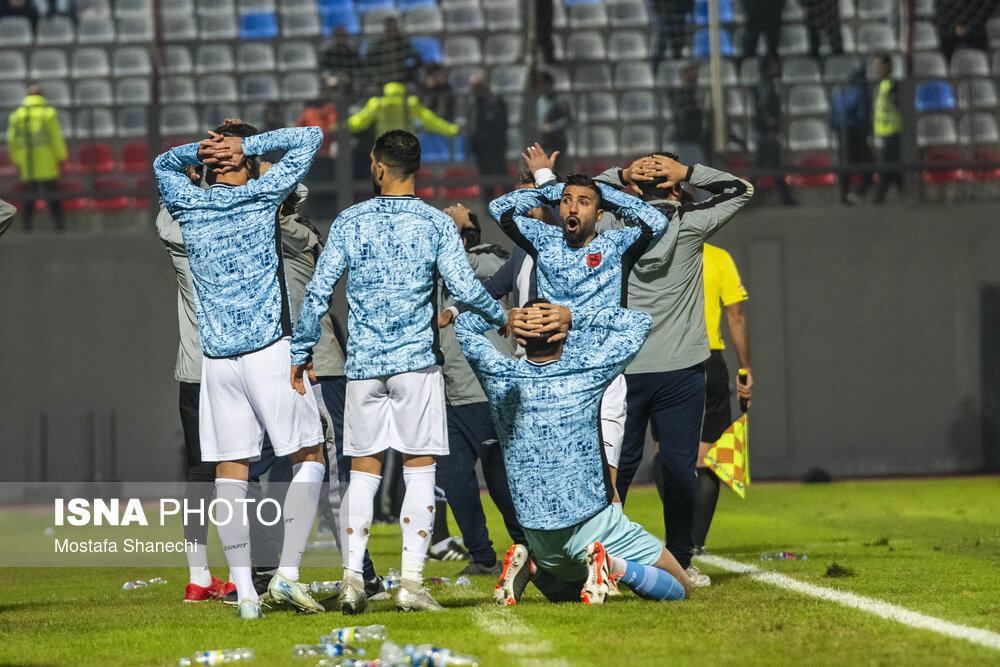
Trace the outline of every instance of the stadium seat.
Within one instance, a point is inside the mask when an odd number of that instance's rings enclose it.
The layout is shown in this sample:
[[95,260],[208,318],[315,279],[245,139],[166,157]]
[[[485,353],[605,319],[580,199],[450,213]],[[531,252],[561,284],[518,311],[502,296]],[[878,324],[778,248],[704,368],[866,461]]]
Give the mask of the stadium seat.
[[745,58],[740,62],[739,73],[739,85],[749,88],[756,86],[760,81],[759,60],[755,58]]
[[356,10],[359,14],[363,14],[379,10],[395,10],[395,0],[355,0],[355,6]]
[[[28,70],[24,54],[19,51],[0,51],[0,80],[21,80],[25,79]],[[33,64],[32,69],[32,79],[38,78]]]
[[50,105],[58,109],[71,107],[73,103],[69,81],[50,79],[48,80],[40,80],[39,84],[46,98]]
[[647,28],[650,24],[650,18],[647,11],[646,3],[642,0],[609,0],[607,7],[609,25],[615,28]]
[[445,28],[450,32],[479,32],[485,29],[485,20],[481,9],[477,6],[464,6],[460,7],[448,8],[443,10]]
[[95,105],[100,106],[110,106],[114,103],[111,86],[109,81],[102,79],[83,79],[75,82],[74,87],[74,105],[78,107],[87,107]]
[[197,134],[201,131],[195,107],[188,105],[165,106],[160,110],[159,131],[165,137],[173,137]]
[[[334,27],[331,23],[328,32],[324,32],[325,26],[321,22],[320,17],[314,13],[292,14],[283,15],[281,19],[281,33],[283,38],[314,38],[324,34],[331,35]],[[356,34],[361,30],[355,18],[355,23],[350,26],[345,26],[349,34]]]
[[31,24],[27,18],[20,16],[11,16],[0,19],[0,43],[6,47],[31,46],[34,40],[33,32]]
[[618,143],[618,151],[629,156],[647,155],[657,150],[656,129],[646,124],[635,124],[622,127],[620,131]]
[[619,30],[611,33],[608,38],[607,49],[607,56],[611,61],[640,60],[647,60],[650,56],[650,51],[648,41],[644,39],[638,39],[634,31]]
[[240,38],[245,40],[266,39],[272,39],[278,36],[278,23],[276,14],[272,12],[255,12],[242,14],[240,19],[239,30]]
[[582,152],[578,151],[579,157],[617,157],[619,150],[614,130],[611,126],[591,125],[579,133],[578,140],[578,149],[581,142],[586,146]]
[[607,27],[608,23],[608,16],[604,3],[593,2],[591,3],[581,4],[567,7],[568,11],[567,16],[568,25],[572,30],[587,29],[603,29]]
[[403,16],[403,29],[409,34],[436,34],[444,32],[444,23],[441,10],[435,6],[429,6],[427,7],[422,7],[406,12]]
[[161,26],[164,40],[168,42],[177,41],[191,41],[196,40],[198,36],[197,25],[194,16],[187,14],[180,14],[176,15],[162,16]]
[[986,53],[978,50],[961,48],[956,50],[953,54],[951,59],[949,73],[951,77],[982,77],[991,76],[989,62]]
[[152,97],[149,78],[143,77],[134,77],[119,80],[115,86],[115,103],[118,106],[135,105],[144,105],[152,103]]
[[937,52],[931,53],[914,53],[912,63],[912,74],[913,78],[921,79],[932,78],[943,78],[947,77],[947,65],[942,54]]
[[248,102],[264,102],[279,101],[281,94],[275,75],[265,74],[255,74],[242,77],[240,81],[240,93],[238,98],[228,99],[218,99],[217,101],[235,102],[239,99]]
[[162,17],[184,15],[195,15],[194,0],[171,0],[171,2],[160,2],[158,9]]
[[199,38],[205,41],[226,40],[233,40],[237,38],[238,32],[237,24],[233,15],[200,15],[198,20],[199,28]]
[[1000,49],[1000,16],[994,16],[987,21],[986,28],[988,37],[989,47],[992,50],[996,50]]
[[414,37],[410,39],[410,43],[420,56],[423,63],[442,63],[443,57],[441,45],[438,39],[433,37]]
[[609,92],[595,92],[587,94],[583,98],[583,107],[580,111],[580,121],[590,123],[616,123],[618,120],[618,115],[617,106],[614,94]]
[[526,68],[522,65],[495,66],[490,73],[490,87],[492,92],[496,94],[501,94],[520,93],[525,90],[527,82],[527,73]]
[[362,34],[373,37],[380,36],[384,33],[386,19],[391,18],[399,19],[399,15],[394,8],[390,9],[384,8],[376,8],[365,14],[360,15],[362,23]]
[[460,133],[454,137],[451,142],[452,154],[452,160],[455,162],[463,162],[466,160],[465,147],[465,143],[466,139],[464,134]]
[[477,182],[478,178],[478,171],[472,167],[449,167],[444,170],[441,181],[444,185],[439,189],[439,196],[444,199],[453,200],[472,199],[480,197],[480,188]]
[[[709,25],[709,5],[708,0],[699,0],[695,3],[694,12],[694,18],[697,25]],[[722,23],[734,23],[734,15],[732,6],[729,0],[718,0],[718,20]]]
[[300,72],[293,72],[285,75],[281,81],[281,98],[284,100],[296,100],[309,101],[319,99],[321,95],[321,88],[319,78],[316,73]]
[[585,160],[574,163],[573,168],[573,173],[585,174],[593,177],[599,175],[611,167],[606,161],[597,159],[598,160]]
[[454,93],[461,95],[468,93],[470,77],[475,74],[483,74],[482,68],[475,66],[460,66],[456,67],[448,68],[448,81]]
[[[248,13],[269,12],[274,13],[277,8],[276,0],[238,0],[238,4],[237,11],[244,14]],[[283,1],[281,4],[285,4]]]
[[956,105],[952,87],[947,81],[941,80],[920,81],[916,87],[914,106],[917,111],[923,113],[929,113],[954,109]]
[[604,90],[612,87],[612,79],[611,70],[609,66],[605,64],[593,64],[591,65],[583,65],[576,68],[573,76],[572,85],[574,91],[585,91]]
[[958,143],[957,133],[954,120],[947,114],[932,114],[919,117],[917,121],[917,145],[921,148],[936,146],[952,146]]
[[232,49],[228,44],[203,44],[197,48],[195,59],[195,72],[199,74],[226,72],[231,72],[235,70],[236,64]]
[[793,151],[820,151],[829,150],[831,146],[830,132],[826,121],[817,119],[795,119],[789,123],[787,148]]
[[316,50],[309,42],[290,41],[279,44],[277,55],[278,71],[307,70],[317,70],[319,65]]
[[407,12],[419,9],[436,7],[437,3],[436,0],[399,0],[398,7],[401,12]]
[[5,110],[9,110],[20,106],[23,102],[26,92],[26,85],[22,82],[0,82],[0,109]]
[[857,32],[856,43],[856,51],[865,54],[876,54],[880,52],[896,50],[896,37],[891,27],[884,23],[868,23],[860,26]]
[[[1000,168],[993,166],[963,170],[963,175],[970,180],[978,182],[993,182],[1000,181]],[[993,165],[1000,164],[1000,151],[996,148],[984,148],[981,147],[973,149],[972,161],[978,165]]]
[[[832,158],[826,154],[815,154],[811,155],[802,155],[795,159],[796,168],[806,170],[806,173],[790,174],[787,178],[790,185],[799,188],[829,187],[837,183],[836,175],[832,172],[833,164]],[[829,170],[817,173],[813,171],[818,169]]]
[[856,0],[857,4],[857,18],[864,20],[884,20],[888,19],[893,9],[893,0]]
[[846,82],[852,73],[861,67],[861,63],[857,57],[846,54],[832,54],[823,59],[823,72],[822,81],[826,84],[836,84]]
[[[128,208],[130,204],[129,198],[122,194],[106,197],[100,197],[92,199],[89,206],[91,210],[98,212],[112,212],[124,210]],[[127,190],[124,181],[118,179],[106,178],[99,178],[94,180],[93,185],[94,191],[99,193],[106,192],[123,192]]]
[[151,20],[147,17],[126,17],[118,20],[118,43],[143,43],[152,41],[154,34],[153,26]]
[[801,24],[786,24],[782,26],[779,42],[778,53],[783,58],[791,56],[803,56],[807,54],[809,49],[808,34],[806,27]]
[[814,84],[792,86],[788,92],[787,112],[793,116],[827,116],[830,111],[830,106],[825,89],[822,85]]
[[244,118],[244,112],[241,106],[237,104],[227,103],[212,103],[212,104],[201,105],[200,122],[201,127],[206,128],[210,128],[218,126],[227,118]]
[[417,197],[425,200],[435,198],[435,191],[430,173],[421,168],[416,175],[415,184],[415,193]]
[[480,48],[480,39],[472,36],[450,36],[445,39],[443,46],[442,62],[447,66],[458,65],[474,65],[482,62],[482,56]]
[[934,24],[929,21],[915,21],[913,28],[913,49],[916,51],[925,51],[936,50],[940,48],[937,30]]
[[196,5],[198,15],[208,15],[212,16],[233,15],[235,12],[235,5],[234,0],[197,0]]
[[84,189],[83,183],[74,179],[60,179],[59,184],[59,188],[62,198],[62,208],[64,212],[78,212],[87,209],[87,200],[78,196],[66,196],[69,195],[79,195],[83,193]]
[[446,162],[450,161],[451,155],[447,140],[441,135],[430,133],[419,133],[417,135],[421,145],[421,162],[425,163]]
[[151,0],[116,0],[114,3],[114,14],[116,18],[123,18],[139,16],[148,16],[152,11],[152,4]]
[[[118,137],[130,138],[135,137],[144,137],[149,135],[147,109],[144,105],[135,107],[127,107],[119,109],[116,116],[116,133]],[[149,168],[149,163],[145,162],[145,167]]]
[[167,45],[164,50],[164,71],[168,74],[187,74],[193,72],[194,66],[190,50],[187,47],[178,45]]
[[[735,64],[731,61],[723,60],[720,64],[720,72],[721,82],[724,87],[735,86],[739,85]],[[711,84],[711,63],[705,62],[699,66],[698,73],[698,85],[702,87],[709,87]]]
[[596,31],[578,31],[568,35],[565,44],[565,55],[567,59],[575,62],[591,60],[607,60],[607,55],[603,35]]
[[923,160],[925,169],[922,173],[922,179],[924,183],[935,185],[944,185],[963,180],[963,172],[958,166],[961,161],[961,156],[957,151],[946,148],[932,148],[924,153]]
[[73,53],[71,64],[71,76],[75,78],[105,77],[110,75],[111,69],[107,51],[100,47],[84,47],[76,49]]
[[489,32],[500,31],[504,31],[521,32],[523,29],[520,3],[516,0],[505,2],[484,6],[484,17],[487,28]]
[[[230,74],[209,74],[198,78],[198,100],[203,103],[217,103],[238,102],[240,98],[235,79]],[[276,93],[274,99],[278,99]]]
[[112,74],[117,77],[140,76],[148,76],[152,74],[152,66],[148,50],[144,47],[136,46],[126,46],[115,49],[112,55]]
[[[708,29],[700,29],[695,33],[694,40],[694,58],[705,59],[710,58],[711,49],[710,42],[710,34]],[[719,46],[721,55],[726,56],[733,56],[731,40],[728,31],[721,29],[719,31]]]
[[349,12],[354,13],[355,9],[353,0],[318,0],[315,2],[309,2],[313,7],[300,7],[299,10],[303,11],[308,8],[317,11],[321,14],[332,14]]
[[782,83],[786,85],[811,84],[816,84],[820,83],[822,79],[818,63],[814,58],[801,57],[789,57],[783,61],[781,77]]
[[78,43],[83,44],[108,44],[116,41],[116,34],[113,23],[107,19],[81,17],[78,21],[76,27],[76,38]]
[[489,34],[485,40],[484,55],[484,63],[488,65],[507,64],[512,64],[518,61],[522,55],[522,40],[520,34],[506,33]]
[[249,42],[238,45],[236,61],[237,72],[273,71],[276,67],[274,50],[271,44],[256,42]]
[[51,49],[33,51],[31,55],[30,76],[32,79],[55,78],[63,78],[69,75],[69,70],[67,60],[65,53],[59,50]]
[[650,89],[654,87],[655,83],[654,77],[651,65],[647,62],[625,62],[617,64],[614,69],[614,87],[619,90]]
[[76,138],[110,138],[114,136],[116,131],[114,118],[110,109],[87,106],[77,110],[74,116],[74,129]]
[[992,114],[984,112],[976,112],[962,115],[958,127],[958,137],[961,144],[977,146],[991,145],[1000,143],[1000,130],[997,125],[996,119]]
[[75,33],[72,21],[68,17],[62,16],[55,16],[40,19],[37,25],[35,40],[37,46],[58,46],[69,45],[74,43]]
[[169,76],[159,78],[160,94],[161,102],[165,104],[185,104],[197,102],[197,95],[194,82],[189,76]]
[[624,122],[646,121],[655,120],[656,108],[654,93],[651,91],[627,91],[622,94],[619,105],[619,117]]
[[961,109],[995,109],[998,105],[998,98],[994,83],[991,78],[981,77],[959,82],[957,89],[957,106]]
[[115,170],[115,163],[110,145],[103,143],[85,143],[77,149],[72,168],[76,173],[87,174],[108,173]]

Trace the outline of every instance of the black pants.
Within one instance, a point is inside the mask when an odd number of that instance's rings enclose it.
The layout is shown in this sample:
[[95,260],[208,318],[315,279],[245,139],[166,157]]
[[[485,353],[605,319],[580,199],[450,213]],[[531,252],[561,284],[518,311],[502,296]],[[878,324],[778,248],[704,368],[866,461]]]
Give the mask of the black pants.
[[826,34],[830,44],[832,53],[837,54],[843,53],[843,49],[840,19],[839,0],[803,0],[802,5],[805,12],[805,22],[807,27],[810,56],[819,57],[820,41],[820,33]]
[[552,34],[553,30],[553,7],[552,0],[536,0],[534,4],[535,6],[535,18],[536,40],[546,63],[551,65],[555,62],[554,51],[554,47]]
[[899,167],[901,163],[901,134],[897,133],[883,138],[883,143],[879,185],[876,195],[876,202],[880,203],[884,201],[890,185],[895,184],[901,193],[903,189],[903,173]]
[[784,5],[784,0],[746,0],[746,26],[744,35],[742,52],[744,58],[756,56],[760,34],[764,34],[766,49],[766,55],[777,59],[781,27],[781,16]]
[[651,418],[656,424],[661,443],[656,461],[664,480],[663,509],[667,548],[685,569],[689,567],[692,553],[692,529],[694,521],[696,466],[706,395],[705,363],[700,363],[688,368],[668,372],[627,374],[628,400],[625,430],[617,480],[617,488],[622,501],[626,501],[628,489],[639,467],[646,439],[646,428]]
[[517,520],[509,487],[503,458],[487,402],[447,407],[449,455],[437,457],[437,483],[444,491],[467,548],[476,563],[495,563],[496,555],[487,529],[475,467],[476,460],[481,460],[486,485],[491,497],[501,514],[510,537],[516,544],[527,544],[521,526]]
[[41,200],[46,202],[54,217],[56,229],[65,230],[65,223],[61,200],[59,196],[59,180],[49,180],[47,181],[34,181],[24,182],[25,204],[23,211],[23,218],[25,230],[31,230],[35,205],[37,201]]
[[652,59],[655,69],[664,56],[664,52],[669,42],[673,59],[681,59],[683,48],[687,42],[686,14],[693,9],[693,2],[685,2],[681,0],[653,0],[652,5],[655,36]]
[[856,129],[850,127],[842,133],[842,153],[844,170],[839,174],[840,196],[842,201],[846,201],[850,188],[850,182],[853,174],[859,174],[862,179],[857,193],[862,196],[867,192],[872,183],[875,158],[867,140],[868,134],[868,127]]

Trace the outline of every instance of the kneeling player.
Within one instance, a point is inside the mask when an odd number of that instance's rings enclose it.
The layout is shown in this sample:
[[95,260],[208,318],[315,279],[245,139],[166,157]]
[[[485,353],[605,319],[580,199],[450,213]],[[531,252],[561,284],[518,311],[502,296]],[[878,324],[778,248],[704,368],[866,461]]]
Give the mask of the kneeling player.
[[[606,595],[617,593],[617,581],[627,584],[639,595],[654,599],[683,599],[689,595],[689,581],[674,557],[654,537],[612,505],[613,491],[603,463],[603,449],[598,426],[601,397],[609,383],[622,372],[641,347],[651,326],[648,314],[610,307],[591,316],[580,331],[574,331],[564,354],[565,330],[552,332],[517,332],[526,339],[526,360],[513,360],[499,353],[483,334],[491,327],[481,318],[468,312],[457,318],[456,331],[464,352],[486,392],[503,451],[512,497],[537,569],[536,573],[525,547],[516,545],[509,550],[494,597],[500,605],[516,604],[530,577],[551,602],[578,599],[590,604],[603,602]],[[534,314],[565,308],[534,299]]]

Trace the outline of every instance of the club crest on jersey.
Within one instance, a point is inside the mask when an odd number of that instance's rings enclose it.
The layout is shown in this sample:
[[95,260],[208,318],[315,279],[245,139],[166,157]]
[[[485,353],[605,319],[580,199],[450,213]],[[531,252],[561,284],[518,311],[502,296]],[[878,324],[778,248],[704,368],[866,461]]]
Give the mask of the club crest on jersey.
[[587,265],[592,268],[596,267],[601,263],[602,255],[599,251],[598,253],[591,253],[587,255]]

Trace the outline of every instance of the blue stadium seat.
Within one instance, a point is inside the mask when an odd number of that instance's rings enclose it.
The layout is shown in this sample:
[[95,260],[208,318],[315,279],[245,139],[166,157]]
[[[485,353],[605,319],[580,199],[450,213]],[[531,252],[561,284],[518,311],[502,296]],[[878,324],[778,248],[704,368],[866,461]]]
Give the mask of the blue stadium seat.
[[424,63],[432,62],[437,63],[442,63],[442,50],[441,45],[438,39],[431,37],[413,37],[410,40],[412,46],[420,55]]
[[358,35],[361,31],[361,27],[359,17],[353,10],[348,11],[328,13],[322,14],[322,31],[323,35],[331,35],[336,27],[343,25],[349,35]]
[[356,10],[360,15],[376,9],[383,10],[395,10],[395,0],[356,0],[355,4]]
[[568,7],[579,5],[590,4],[595,4],[603,0],[563,0],[563,4]]
[[447,139],[440,135],[431,133],[421,133],[417,135],[421,145],[421,161],[423,164],[437,162],[446,162],[450,161],[451,157]]
[[437,3],[436,0],[399,0],[398,8],[400,12],[405,12],[420,8],[437,7]]
[[[694,58],[705,59],[710,58],[710,34],[708,29],[700,29],[695,33],[694,40]],[[724,30],[719,30],[720,51],[723,56],[733,56],[731,41],[728,31]]]
[[272,12],[259,12],[255,13],[249,13],[241,15],[240,24],[240,37],[247,40],[258,39],[271,39],[278,36],[278,24],[276,15]]
[[466,158],[465,153],[465,134],[457,134],[452,141],[452,160],[456,162],[464,162]]
[[[696,25],[708,25],[709,21],[709,9],[707,0],[699,0],[695,5],[694,16]],[[722,23],[730,23],[734,22],[734,16],[732,6],[729,0],[719,0],[718,4],[719,12],[719,21]]]
[[955,109],[956,105],[954,94],[949,82],[941,80],[920,81],[917,85],[915,96],[915,108],[918,112],[925,113]]

